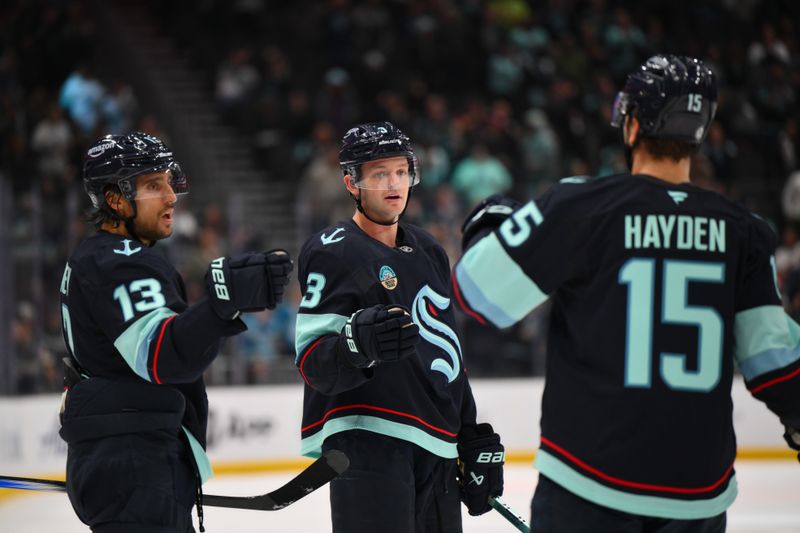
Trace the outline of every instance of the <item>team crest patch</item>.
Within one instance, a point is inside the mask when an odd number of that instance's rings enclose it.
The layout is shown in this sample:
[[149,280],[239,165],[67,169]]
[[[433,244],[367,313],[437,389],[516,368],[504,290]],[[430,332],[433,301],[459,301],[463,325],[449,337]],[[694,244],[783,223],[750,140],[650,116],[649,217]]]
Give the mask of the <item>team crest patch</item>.
[[396,275],[392,268],[385,265],[380,268],[379,275],[379,279],[383,287],[389,290],[394,290],[398,284],[398,280]]

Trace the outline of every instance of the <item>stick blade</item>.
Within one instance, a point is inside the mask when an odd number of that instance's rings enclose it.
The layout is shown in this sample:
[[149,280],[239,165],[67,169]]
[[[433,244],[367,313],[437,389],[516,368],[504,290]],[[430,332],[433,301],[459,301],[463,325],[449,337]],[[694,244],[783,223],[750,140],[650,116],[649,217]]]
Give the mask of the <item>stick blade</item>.
[[267,494],[250,497],[240,497],[207,495],[203,495],[203,504],[209,506],[271,511],[279,510],[288,506],[326,484],[346,470],[349,465],[349,460],[345,454],[338,450],[329,450],[308,467],[283,486]]

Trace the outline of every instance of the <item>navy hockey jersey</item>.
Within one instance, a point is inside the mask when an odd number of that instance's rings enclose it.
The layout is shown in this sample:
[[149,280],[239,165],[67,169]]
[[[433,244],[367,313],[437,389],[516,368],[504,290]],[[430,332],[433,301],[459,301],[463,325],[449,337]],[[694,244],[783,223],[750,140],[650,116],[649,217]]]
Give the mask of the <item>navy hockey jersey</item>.
[[509,327],[549,297],[552,303],[545,388],[542,402],[541,441],[535,464],[540,472],[574,493],[597,504],[636,514],[682,519],[711,517],[725,511],[735,498],[736,486],[733,466],[736,450],[730,395],[735,358],[751,392],[787,422],[800,416],[800,359],[798,326],[784,314],[774,276],[774,235],[765,222],[713,192],[687,184],[675,185],[647,176],[627,174],[595,179],[568,178],[514,212],[498,229],[473,242],[455,268],[456,291],[471,315],[500,327]]
[[[132,396],[126,399],[115,398],[109,405],[131,404],[124,411],[134,412],[140,395],[148,395],[148,384],[162,385],[178,390],[186,401],[182,423],[203,477],[210,476],[210,466],[204,454],[208,409],[203,373],[217,354],[220,337],[236,334],[246,329],[241,321],[224,321],[217,317],[206,299],[187,309],[184,283],[175,268],[159,253],[137,241],[101,231],[84,240],[69,258],[61,281],[60,292],[64,339],[70,354],[78,364],[81,372],[90,378],[104,378],[126,384],[125,391]],[[107,394],[117,395],[122,392],[111,387]],[[103,404],[102,398],[97,398],[96,403]],[[94,411],[103,410],[100,404]]]
[[[368,236],[351,220],[330,227],[311,237],[304,245],[299,256],[298,274],[303,296],[296,323],[296,363],[305,382],[301,453],[311,456],[318,455],[325,437],[341,431],[364,429],[412,442],[436,455],[447,458],[457,458],[456,439],[462,423],[475,424],[475,404],[464,368],[462,349],[456,330],[451,290],[449,261],[444,251],[426,232],[412,225],[399,224],[397,247],[391,248]],[[414,321],[419,327],[421,339],[413,356],[395,363],[384,363],[365,370],[339,364],[336,351],[339,334],[347,319],[359,309],[392,302],[409,308]]]

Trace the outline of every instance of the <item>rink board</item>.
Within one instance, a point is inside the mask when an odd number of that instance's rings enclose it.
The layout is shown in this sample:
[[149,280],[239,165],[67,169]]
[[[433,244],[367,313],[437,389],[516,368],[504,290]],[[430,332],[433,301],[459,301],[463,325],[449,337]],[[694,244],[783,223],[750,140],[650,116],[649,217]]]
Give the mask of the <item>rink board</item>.
[[[210,411],[208,452],[218,473],[272,470],[295,467],[305,460],[299,456],[299,433],[302,403],[302,387],[293,384],[269,386],[209,388]],[[0,398],[0,474],[34,476],[52,476],[63,475],[67,448],[58,435],[58,411],[61,395],[40,395],[29,397]],[[478,407],[479,421],[490,421],[501,435],[511,461],[531,461],[538,443],[539,431],[540,398],[544,383],[541,379],[489,379],[473,381],[472,385]],[[740,379],[734,382],[734,417],[740,455],[746,457],[790,457],[781,436],[782,429],[776,417],[749,395]]]

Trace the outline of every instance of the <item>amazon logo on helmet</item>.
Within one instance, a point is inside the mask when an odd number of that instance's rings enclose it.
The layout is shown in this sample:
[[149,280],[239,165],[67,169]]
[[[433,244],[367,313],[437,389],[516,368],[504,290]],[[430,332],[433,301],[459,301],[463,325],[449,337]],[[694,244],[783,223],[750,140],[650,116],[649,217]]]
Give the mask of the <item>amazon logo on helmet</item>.
[[626,117],[635,114],[639,122],[641,135],[645,137],[674,139],[698,145],[702,142],[715,115],[717,104],[717,90],[716,77],[711,69],[698,59],[673,55],[657,55],[650,58],[628,77],[624,88],[618,94],[613,107],[611,125],[618,128],[622,126]]

